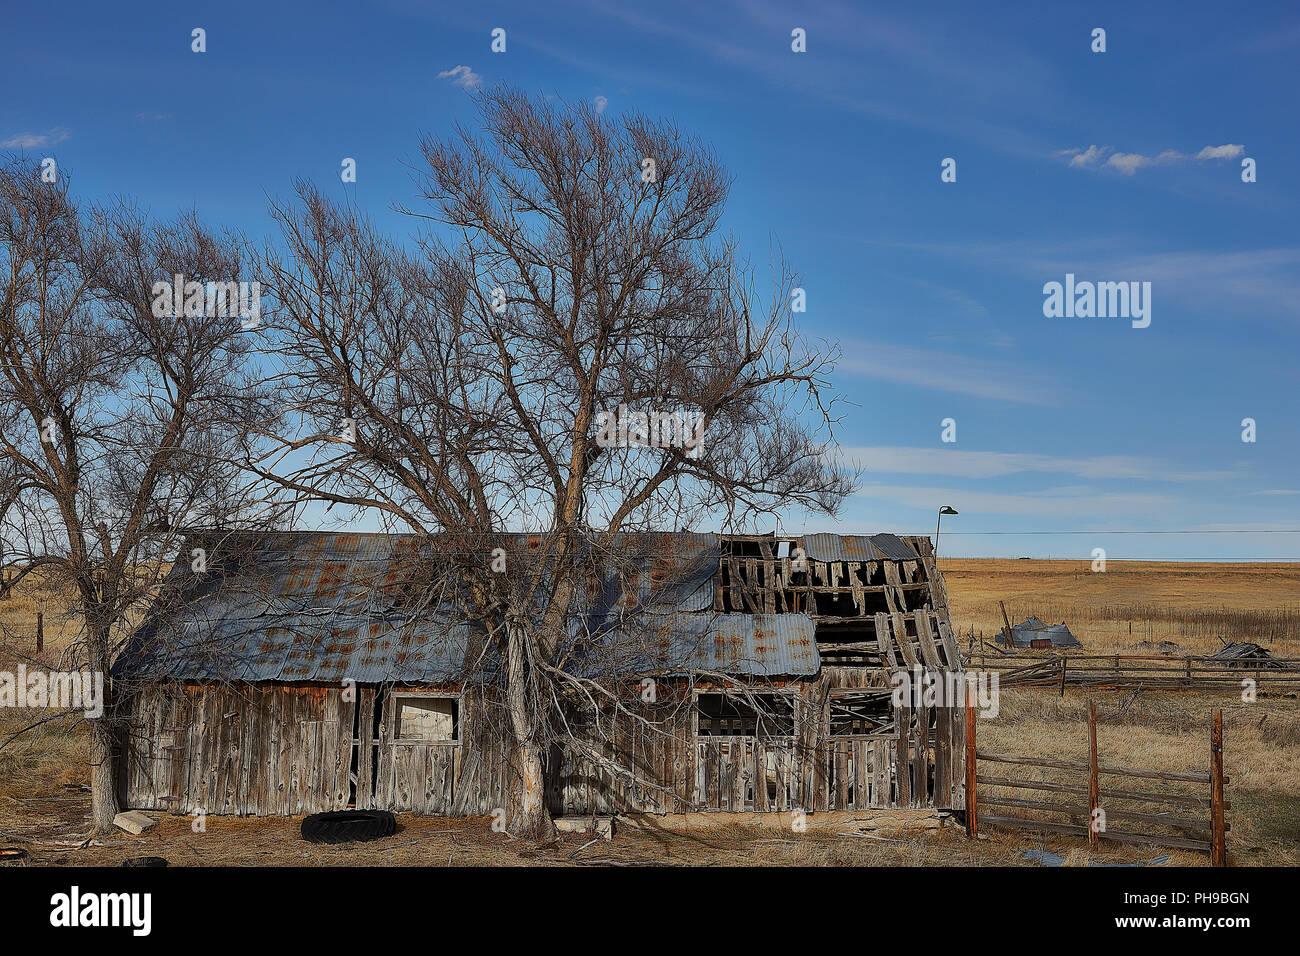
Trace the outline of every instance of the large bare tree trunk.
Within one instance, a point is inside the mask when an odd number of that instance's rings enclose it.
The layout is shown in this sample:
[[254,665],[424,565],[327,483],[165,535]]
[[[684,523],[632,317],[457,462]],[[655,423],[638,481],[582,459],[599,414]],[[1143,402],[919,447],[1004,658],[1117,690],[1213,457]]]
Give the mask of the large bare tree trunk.
[[91,777],[92,822],[94,833],[102,835],[112,831],[115,817],[120,811],[117,785],[119,748],[114,724],[112,703],[109,699],[111,683],[109,678],[111,630],[101,623],[94,623],[90,626],[88,653],[91,674],[104,674],[104,697],[101,716],[91,720],[91,751],[90,755]]
[[519,625],[508,625],[507,702],[514,745],[512,749],[520,776],[518,802],[510,828],[514,836],[544,842],[555,838],[556,830],[550,816],[545,795],[545,776],[542,749],[539,743],[541,717],[535,705],[530,706],[528,690],[530,665],[527,653],[527,635]]
[[91,774],[92,822],[94,833],[101,835],[111,832],[114,825],[114,819],[120,811],[117,789],[117,747],[112,725],[107,713],[91,722]]

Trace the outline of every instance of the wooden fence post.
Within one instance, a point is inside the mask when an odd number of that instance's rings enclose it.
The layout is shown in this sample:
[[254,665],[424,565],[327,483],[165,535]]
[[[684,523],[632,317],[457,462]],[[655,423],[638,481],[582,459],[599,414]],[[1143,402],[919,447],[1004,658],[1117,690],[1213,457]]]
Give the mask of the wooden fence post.
[[1223,771],[1222,750],[1223,742],[1222,711],[1216,707],[1212,714],[1210,769],[1212,791],[1211,796],[1211,860],[1212,866],[1221,867],[1226,865],[1226,843],[1223,790]]
[[1066,684],[1066,674],[1067,658],[1062,654],[1061,664],[1060,687],[1059,695],[1062,699],[1064,696]]
[[1009,616],[1006,610],[1004,602],[999,601],[1006,630],[1008,641],[1008,647],[1013,650],[1015,648],[1013,631]]
[[1089,755],[1089,807],[1088,836],[1089,848],[1094,849],[1098,846],[1099,840],[1098,832],[1096,828],[1096,813],[1099,807],[1098,756],[1096,729],[1096,717],[1095,704],[1092,699],[1088,699]]
[[36,632],[36,652],[39,653],[43,651],[43,612],[38,611],[37,615]]
[[977,812],[977,757],[975,712],[972,688],[968,682],[965,689],[965,729],[966,829],[968,838],[975,839],[978,833]]

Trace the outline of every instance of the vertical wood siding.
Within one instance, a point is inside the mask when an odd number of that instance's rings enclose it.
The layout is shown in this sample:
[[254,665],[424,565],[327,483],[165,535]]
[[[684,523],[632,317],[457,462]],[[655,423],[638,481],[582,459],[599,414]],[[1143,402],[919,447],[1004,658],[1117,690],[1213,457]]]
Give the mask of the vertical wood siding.
[[[276,684],[238,685],[159,684],[143,689],[129,701],[129,739],[121,786],[125,806],[183,814],[294,815],[347,808],[355,774],[355,806],[424,814],[460,816],[488,814],[499,808],[509,813],[512,769],[504,729],[492,722],[478,690],[467,691],[461,699],[458,743],[391,741],[393,694],[386,694],[378,739],[372,733],[376,687],[358,686],[355,701],[344,701],[340,688]],[[619,775],[567,747],[554,747],[548,757],[548,800],[553,814],[628,812],[851,810],[890,807],[961,808],[964,800],[964,718],[958,708],[900,708],[896,714],[899,731],[895,738],[832,737],[825,733],[829,689],[880,686],[877,671],[828,667],[813,681],[797,683],[794,734],[784,738],[695,737],[691,707],[679,707],[653,732],[619,721],[597,751],[633,769],[632,776]]]

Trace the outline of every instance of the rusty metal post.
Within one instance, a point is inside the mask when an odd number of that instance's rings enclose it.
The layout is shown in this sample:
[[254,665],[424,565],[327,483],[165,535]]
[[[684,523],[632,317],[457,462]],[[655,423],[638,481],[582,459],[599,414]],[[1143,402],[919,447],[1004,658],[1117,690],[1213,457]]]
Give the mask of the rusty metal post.
[[1212,833],[1211,850],[1211,866],[1221,867],[1226,865],[1226,828],[1224,815],[1222,750],[1223,744],[1222,710],[1216,707],[1212,714],[1210,767],[1211,777],[1211,829]]
[[43,650],[43,612],[38,611],[37,615],[36,632],[36,652],[40,654]]
[[1099,785],[1098,754],[1096,730],[1096,717],[1095,704],[1092,699],[1088,699],[1089,753],[1089,807],[1088,840],[1090,848],[1094,849],[1098,846],[1099,840],[1098,832],[1095,825],[1097,811],[1099,807]]
[[975,711],[972,686],[968,682],[966,686],[965,701],[965,720],[966,830],[968,838],[975,839],[978,833],[977,814],[977,756]]

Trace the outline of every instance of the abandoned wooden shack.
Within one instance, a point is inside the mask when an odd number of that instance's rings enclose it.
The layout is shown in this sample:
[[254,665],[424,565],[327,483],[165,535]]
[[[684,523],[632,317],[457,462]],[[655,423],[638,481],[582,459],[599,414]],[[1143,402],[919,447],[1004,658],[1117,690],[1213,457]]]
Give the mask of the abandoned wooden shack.
[[[128,739],[121,783],[123,806],[183,813],[293,815],[355,806],[440,815],[477,815],[510,806],[511,763],[505,730],[487,715],[496,664],[472,638],[473,625],[406,611],[416,538],[398,535],[278,532],[208,543],[205,574],[179,561],[167,581],[173,598],[149,612],[112,669]],[[690,553],[695,570],[664,590],[675,607],[672,667],[657,667],[657,701],[645,705],[654,730],[615,721],[592,745],[633,770],[619,776],[570,746],[554,745],[547,766],[549,802],[555,815],[621,812],[848,810],[895,807],[961,808],[964,797],[962,708],[893,697],[891,676],[901,671],[950,675],[962,666],[928,537],[814,535],[799,537],[648,534],[646,553]],[[613,604],[635,605],[659,586],[650,562],[632,588],[620,581]],[[185,553],[201,553],[202,537],[187,542]]]

